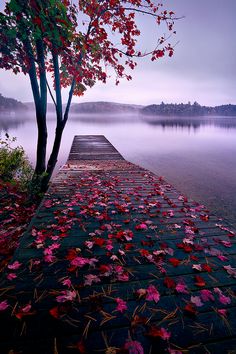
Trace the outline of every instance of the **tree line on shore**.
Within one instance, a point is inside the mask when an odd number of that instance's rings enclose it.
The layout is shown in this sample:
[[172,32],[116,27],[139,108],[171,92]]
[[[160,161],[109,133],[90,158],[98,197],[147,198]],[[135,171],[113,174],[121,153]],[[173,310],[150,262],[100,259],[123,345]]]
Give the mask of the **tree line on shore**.
[[161,104],[157,105],[155,104],[144,107],[141,111],[141,113],[146,115],[173,116],[206,116],[210,115],[223,116],[232,116],[236,115],[236,105],[229,104],[212,107],[206,106],[202,106],[195,101],[192,105],[190,102],[186,104],[183,103],[179,104],[166,104],[162,102]]
[[[211,107],[209,106],[202,106],[195,101],[192,105],[189,101],[187,104],[183,103],[177,104],[168,103],[154,104],[146,106],[108,102],[86,102],[82,103],[74,103],[71,109],[71,113],[77,114],[82,113],[96,114],[129,113],[137,113],[146,115],[163,116],[207,116],[211,115],[222,116],[236,116],[236,105],[229,104]],[[11,98],[6,98],[0,92],[0,112],[6,112],[29,111],[34,108],[32,103],[23,103]],[[49,103],[48,106],[48,111],[54,112],[54,105]]]
[[8,98],[4,97],[0,92],[0,112],[8,112],[23,111],[27,109],[27,107],[21,102],[20,102],[15,99],[11,98]]

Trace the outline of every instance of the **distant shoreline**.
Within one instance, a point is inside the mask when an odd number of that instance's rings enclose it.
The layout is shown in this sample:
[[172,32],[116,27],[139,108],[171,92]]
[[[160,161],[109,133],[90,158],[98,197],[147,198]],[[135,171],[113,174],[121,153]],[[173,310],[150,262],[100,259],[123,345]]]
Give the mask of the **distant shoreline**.
[[[98,114],[111,115],[128,114],[145,116],[168,117],[200,117],[207,116],[205,117],[220,116],[218,117],[236,116],[236,105],[228,104],[213,107],[207,106],[201,106],[198,102],[183,104],[185,103],[177,104],[166,104],[162,102],[161,104],[153,104],[145,106],[141,105],[110,102],[105,102],[102,101],[98,102],[72,103],[70,113],[73,114],[92,114],[97,116]],[[23,103],[11,98],[5,98],[0,93],[0,115],[9,114],[13,117],[18,113],[25,114],[34,111],[34,102]],[[55,107],[53,103],[48,103],[48,114],[55,113]]]

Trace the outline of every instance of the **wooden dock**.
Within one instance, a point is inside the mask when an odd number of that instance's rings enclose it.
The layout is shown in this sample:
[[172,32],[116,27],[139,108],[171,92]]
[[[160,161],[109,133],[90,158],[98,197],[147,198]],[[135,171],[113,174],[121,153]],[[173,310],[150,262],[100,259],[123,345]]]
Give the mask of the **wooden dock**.
[[231,354],[236,353],[236,250],[235,231],[225,222],[210,214],[204,206],[187,199],[160,177],[138,166],[126,161],[104,136],[75,136],[68,160],[54,179],[27,231],[24,236],[11,264],[1,280],[0,303],[0,354],[72,354],[76,353],[135,354],[187,354]]

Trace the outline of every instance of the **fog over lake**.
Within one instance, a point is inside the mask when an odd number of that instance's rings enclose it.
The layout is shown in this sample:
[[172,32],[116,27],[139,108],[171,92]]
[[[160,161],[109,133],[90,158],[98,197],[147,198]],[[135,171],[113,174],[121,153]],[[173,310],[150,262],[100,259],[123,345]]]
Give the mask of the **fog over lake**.
[[[126,159],[148,169],[162,176],[184,194],[206,205],[218,215],[226,218],[236,225],[236,117],[188,117],[178,118],[130,116],[117,115],[113,116],[105,115],[96,115],[80,116],[71,116],[65,129],[57,169],[66,162],[74,135],[104,134]],[[10,116],[0,117],[0,130],[2,136],[6,131],[12,136],[16,136],[19,145],[23,146],[32,163],[35,163],[35,154],[37,133],[35,119],[17,118]],[[49,135],[49,150],[51,146],[55,125],[53,119],[48,119]]]

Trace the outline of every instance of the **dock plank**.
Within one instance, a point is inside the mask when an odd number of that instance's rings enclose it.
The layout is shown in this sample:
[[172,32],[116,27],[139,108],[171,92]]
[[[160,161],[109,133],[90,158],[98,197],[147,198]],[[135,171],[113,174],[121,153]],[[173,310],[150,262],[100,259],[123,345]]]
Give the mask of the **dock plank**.
[[143,168],[128,162],[104,136],[75,136],[67,162],[55,177],[38,210],[14,255],[12,266],[2,277],[0,285],[0,303],[6,301],[8,307],[0,313],[0,353],[44,354],[103,353],[107,354],[130,353],[145,354],[168,353],[172,354],[231,353],[236,347],[236,249],[235,230],[226,222],[210,214],[206,207],[188,199],[160,177]]

